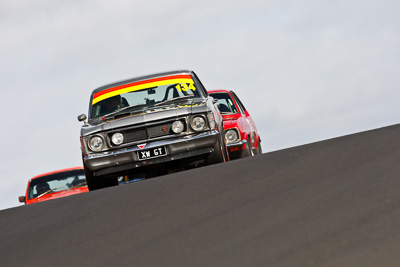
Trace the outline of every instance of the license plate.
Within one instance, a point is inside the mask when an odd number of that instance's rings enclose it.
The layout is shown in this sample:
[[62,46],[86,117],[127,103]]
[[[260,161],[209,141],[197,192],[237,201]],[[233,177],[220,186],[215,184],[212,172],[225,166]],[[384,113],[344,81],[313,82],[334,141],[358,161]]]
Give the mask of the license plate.
[[144,160],[157,157],[165,156],[167,155],[166,148],[164,147],[160,147],[156,148],[152,148],[152,149],[138,151],[137,153],[139,160]]

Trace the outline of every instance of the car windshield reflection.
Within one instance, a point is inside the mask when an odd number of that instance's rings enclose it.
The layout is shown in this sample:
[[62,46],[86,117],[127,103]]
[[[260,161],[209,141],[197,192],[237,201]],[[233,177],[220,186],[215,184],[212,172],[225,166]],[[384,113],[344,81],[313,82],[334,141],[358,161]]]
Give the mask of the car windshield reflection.
[[67,171],[48,175],[37,178],[31,181],[28,194],[28,199],[39,197],[51,193],[58,192],[75,188],[83,187],[87,186],[86,183],[86,179],[83,170],[70,170],[72,171]]
[[200,97],[200,96],[193,83],[173,83],[149,88],[137,89],[119,94],[108,97],[98,97],[93,100],[91,119],[96,118],[119,112],[121,110],[132,111],[138,109],[160,105],[184,98]]

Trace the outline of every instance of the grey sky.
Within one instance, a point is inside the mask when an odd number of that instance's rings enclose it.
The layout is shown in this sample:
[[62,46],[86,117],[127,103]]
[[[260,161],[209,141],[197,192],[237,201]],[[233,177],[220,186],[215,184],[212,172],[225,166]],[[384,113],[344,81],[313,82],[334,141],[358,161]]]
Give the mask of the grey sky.
[[3,142],[0,165],[2,186],[0,193],[0,210],[19,205],[17,197],[24,194],[28,179],[44,172],[81,165],[79,134],[81,124],[76,119],[78,114],[87,113],[90,91],[103,84],[145,74],[178,69],[193,69],[208,89],[228,88],[236,92],[254,118],[263,139],[263,150],[267,152],[399,123],[400,77],[396,74],[400,64],[400,18],[398,14],[400,2],[392,0],[374,1],[370,0],[282,1],[199,1],[195,3],[180,0],[170,1],[50,1],[44,0],[28,1],[0,0],[0,49],[1,93],[0,104],[3,124],[1,135]]

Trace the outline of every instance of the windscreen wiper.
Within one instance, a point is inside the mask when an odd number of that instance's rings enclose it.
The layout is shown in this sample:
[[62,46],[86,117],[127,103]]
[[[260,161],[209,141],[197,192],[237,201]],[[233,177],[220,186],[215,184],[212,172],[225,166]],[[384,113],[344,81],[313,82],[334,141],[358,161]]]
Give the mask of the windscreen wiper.
[[63,186],[51,189],[43,193],[36,197],[38,199],[42,197],[43,196],[55,191],[56,190],[60,189],[66,186],[64,184]]
[[71,187],[69,189],[77,188],[78,187],[82,187],[82,186],[87,184],[86,180],[85,182],[82,182]]
[[186,98],[193,98],[193,95],[185,95],[187,96],[175,97],[177,98],[168,99],[166,100],[155,104],[154,106],[158,106],[166,103],[178,100]]
[[[129,106],[127,107],[121,108],[111,113],[107,114],[104,116],[103,117],[104,119],[108,119],[115,116],[116,115],[120,114],[124,111],[128,110],[135,107],[142,106],[142,104],[138,104],[138,105]],[[127,114],[131,114],[131,112],[127,112]]]

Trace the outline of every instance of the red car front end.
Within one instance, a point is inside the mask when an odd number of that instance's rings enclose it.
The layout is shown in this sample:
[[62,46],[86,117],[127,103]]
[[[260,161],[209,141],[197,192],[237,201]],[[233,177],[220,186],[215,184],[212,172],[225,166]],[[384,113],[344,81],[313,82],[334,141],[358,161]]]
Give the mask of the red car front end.
[[51,172],[39,175],[32,178],[28,181],[28,185],[26,191],[26,195],[19,197],[19,201],[26,204],[30,204],[49,200],[73,195],[85,192],[88,192],[85,175],[82,167],[74,167]]
[[260,136],[255,124],[249,113],[235,93],[233,91],[223,90],[213,90],[208,93],[219,101],[220,111],[223,119],[225,134],[225,140],[229,151],[230,159],[235,159],[260,154],[262,153]]

